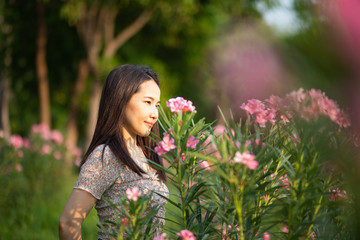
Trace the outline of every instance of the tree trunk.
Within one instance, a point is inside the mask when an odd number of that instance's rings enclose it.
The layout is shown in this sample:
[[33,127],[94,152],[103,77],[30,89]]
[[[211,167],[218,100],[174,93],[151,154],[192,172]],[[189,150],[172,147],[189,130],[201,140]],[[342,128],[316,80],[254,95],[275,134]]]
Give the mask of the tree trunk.
[[44,4],[39,0],[38,0],[36,5],[37,17],[37,21],[38,27],[36,43],[37,44],[36,59],[36,66],[38,82],[38,87],[40,106],[40,122],[49,126],[49,128],[51,124],[50,103],[49,92],[48,71],[46,59],[47,32],[44,11]]
[[100,79],[96,76],[93,81],[92,86],[90,99],[89,104],[88,120],[87,124],[86,135],[86,148],[90,145],[91,139],[92,139],[96,124],[98,113],[98,109],[99,107],[101,94],[102,88]]
[[66,161],[67,165],[72,166],[73,162],[72,161],[73,152],[77,146],[78,136],[78,124],[77,126],[79,110],[80,102],[80,97],[84,90],[86,84],[86,80],[89,74],[89,66],[87,60],[81,60],[79,65],[77,78],[75,84],[71,98],[70,103],[70,108],[66,131],[66,142],[68,150],[66,154]]
[[10,126],[9,109],[10,87],[9,71],[12,61],[12,51],[11,44],[13,40],[13,36],[10,28],[5,22],[1,22],[1,30],[4,36],[6,36],[5,43],[4,67],[0,81],[0,114],[1,118],[0,127],[3,131],[4,137],[6,141],[10,141],[11,130]]
[[7,141],[9,141],[11,132],[10,133],[9,113],[9,80],[6,73],[4,73],[0,82],[0,86],[1,112],[0,111],[1,118],[1,122],[0,127],[3,131],[4,137]]

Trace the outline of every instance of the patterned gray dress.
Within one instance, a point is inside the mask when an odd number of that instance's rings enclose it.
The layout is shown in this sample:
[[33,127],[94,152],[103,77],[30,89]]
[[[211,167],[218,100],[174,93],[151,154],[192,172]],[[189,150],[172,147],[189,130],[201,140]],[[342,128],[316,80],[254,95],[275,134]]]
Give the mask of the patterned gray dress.
[[[164,183],[159,180],[154,169],[149,169],[146,164],[148,172],[141,177],[119,161],[117,159],[108,146],[103,145],[99,145],[90,155],[87,160],[82,166],[78,179],[74,186],[75,189],[81,189],[86,191],[93,195],[97,200],[95,206],[100,223],[104,223],[106,220],[115,221],[115,212],[102,197],[102,196],[114,203],[118,203],[128,188],[132,188],[136,186],[145,194],[151,193],[152,191],[168,197],[168,189]],[[156,222],[160,223],[160,227],[154,230],[159,234],[162,230],[162,226],[164,225],[165,209],[166,200],[158,195],[154,194],[152,196],[151,202],[148,207],[149,209],[160,205],[160,209],[156,215]],[[106,235],[102,229],[99,229],[98,234],[98,238],[105,240],[106,239],[110,239],[110,237]],[[140,161],[145,158],[142,153],[143,157],[134,160],[145,170],[145,163]],[[105,148],[103,159],[102,158],[104,146]]]

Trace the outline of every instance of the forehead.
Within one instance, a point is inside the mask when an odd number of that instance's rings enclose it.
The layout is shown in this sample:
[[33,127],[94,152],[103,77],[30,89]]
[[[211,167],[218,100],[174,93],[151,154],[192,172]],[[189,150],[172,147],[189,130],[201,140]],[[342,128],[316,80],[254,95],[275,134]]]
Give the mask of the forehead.
[[156,101],[160,101],[160,89],[159,87],[154,80],[150,80],[146,81],[141,84],[140,85],[138,91],[134,94],[142,97],[151,97],[155,99]]

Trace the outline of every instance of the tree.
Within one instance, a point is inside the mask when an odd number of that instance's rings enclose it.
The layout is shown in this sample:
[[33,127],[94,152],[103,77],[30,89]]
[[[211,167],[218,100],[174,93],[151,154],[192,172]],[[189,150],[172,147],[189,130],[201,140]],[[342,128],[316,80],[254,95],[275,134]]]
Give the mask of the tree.
[[37,24],[38,30],[37,28],[36,47],[36,68],[38,83],[39,98],[40,108],[40,120],[42,124],[47,124],[50,128],[51,124],[50,101],[48,73],[48,70],[46,58],[47,33],[47,29],[46,25],[44,3],[40,0],[36,1]]
[[[78,33],[84,44],[86,50],[89,69],[92,76],[91,89],[91,94],[89,102],[88,122],[86,132],[86,145],[88,145],[93,133],[96,122],[98,106],[101,93],[101,77],[110,69],[102,69],[99,62],[108,63],[114,61],[114,57],[117,52],[127,41],[141,30],[150,20],[154,15],[155,11],[162,11],[167,16],[172,16],[168,11],[173,8],[179,11],[176,7],[189,8],[193,7],[192,3],[187,5],[181,1],[173,6],[169,5],[166,1],[133,1],[129,2],[113,1],[80,1],[68,0],[62,10],[62,15],[68,19],[69,23],[76,26]],[[128,11],[132,14],[127,14]]]
[[[10,90],[9,83],[10,85],[9,69],[12,61],[11,54],[11,43],[13,38],[11,29],[12,30],[11,26],[6,23],[5,20],[4,15],[0,15],[0,35],[2,36],[1,45],[3,45],[3,63],[0,65],[3,65],[3,69],[0,73],[0,117],[1,115],[0,123],[0,127],[3,131],[4,137],[5,139],[9,140],[11,132],[10,126],[9,113],[9,100]],[[4,12],[4,2],[0,6],[1,12]]]

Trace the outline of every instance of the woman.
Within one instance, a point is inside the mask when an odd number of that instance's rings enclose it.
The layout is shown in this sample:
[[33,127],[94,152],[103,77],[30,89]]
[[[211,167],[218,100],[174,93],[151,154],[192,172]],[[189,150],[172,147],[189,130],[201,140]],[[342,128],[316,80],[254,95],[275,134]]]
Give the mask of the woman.
[[[79,177],[60,217],[59,226],[60,239],[81,239],[81,227],[82,223],[94,205],[101,223],[107,220],[115,221],[115,213],[102,196],[116,204],[124,194],[127,189],[137,186],[144,193],[153,191],[168,196],[168,190],[164,183],[166,179],[164,172],[152,168],[148,165],[147,158],[161,165],[163,164],[157,154],[152,150],[155,144],[147,136],[152,132],[158,135],[158,111],[157,107],[160,103],[160,91],[158,78],[156,73],[147,67],[132,65],[123,65],[112,70],[109,74],[103,88],[95,131],[89,147],[82,160]],[[154,194],[149,208],[154,207],[157,203],[162,205],[156,216],[159,223],[163,225],[165,212],[164,206],[166,201]],[[98,232],[98,239],[104,240],[109,238],[101,228]],[[156,228],[157,232],[161,230]]]

